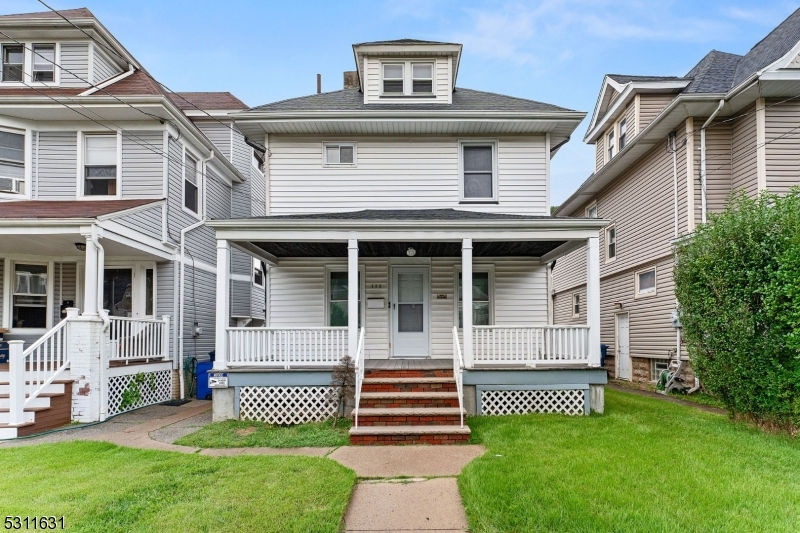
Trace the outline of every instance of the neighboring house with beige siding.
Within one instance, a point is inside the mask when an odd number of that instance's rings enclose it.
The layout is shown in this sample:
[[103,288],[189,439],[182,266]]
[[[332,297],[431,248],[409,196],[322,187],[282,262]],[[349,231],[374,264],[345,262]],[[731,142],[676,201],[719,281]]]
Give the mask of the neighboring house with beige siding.
[[[796,37],[800,31],[800,11],[795,12],[743,56],[713,50],[683,77],[606,75],[585,139],[596,147],[596,171],[557,209],[556,216],[597,217],[611,221],[599,234],[601,257],[600,273],[601,341],[609,347],[605,367],[619,378],[640,381],[654,380],[672,351],[679,350],[682,357],[686,356],[670,317],[677,307],[672,284],[672,251],[674,238],[689,235],[712,214],[723,211],[733,191],[743,190],[753,197],[763,190],[784,193],[800,182],[800,104],[800,45]],[[552,272],[552,305],[555,323],[581,323],[585,296],[585,251],[577,250],[555,262]]]

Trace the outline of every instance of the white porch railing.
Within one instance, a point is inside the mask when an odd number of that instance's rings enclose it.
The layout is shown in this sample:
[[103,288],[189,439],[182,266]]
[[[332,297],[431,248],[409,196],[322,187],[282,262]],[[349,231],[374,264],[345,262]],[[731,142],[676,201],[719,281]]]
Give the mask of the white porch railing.
[[311,328],[227,328],[228,346],[228,366],[280,367],[289,369],[293,366],[334,366],[348,353],[348,327],[313,327]]
[[364,351],[365,329],[363,326],[360,330],[358,346],[355,361],[356,382],[355,387],[354,425],[358,428],[358,420],[361,392],[361,390],[365,373],[365,362]]
[[109,348],[106,352],[109,362],[123,361],[127,364],[131,361],[169,360],[169,317],[165,316],[161,319],[142,319],[119,317],[109,317],[110,321],[108,344]]
[[458,334],[458,327],[454,325],[453,332],[453,372],[456,382],[459,405],[460,417],[460,423],[462,428],[464,427],[463,414],[463,371],[464,365]]
[[529,366],[540,364],[589,364],[589,326],[577,325],[545,325],[541,326],[473,326],[473,359],[475,363],[523,364]]
[[68,333],[69,319],[65,319],[32,344],[28,349],[22,350],[22,342],[10,342],[9,365],[9,425],[16,425],[24,423],[24,409],[47,387],[69,368],[68,351],[69,342]]

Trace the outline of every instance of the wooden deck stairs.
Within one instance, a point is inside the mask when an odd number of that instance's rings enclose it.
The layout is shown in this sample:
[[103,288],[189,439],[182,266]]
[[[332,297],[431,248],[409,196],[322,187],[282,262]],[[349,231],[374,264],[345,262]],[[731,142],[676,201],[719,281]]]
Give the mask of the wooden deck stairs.
[[13,426],[9,424],[9,377],[8,364],[0,364],[0,439],[7,439],[35,434],[66,425],[71,421],[72,381],[67,379],[54,381],[32,401],[32,405],[25,408],[24,416],[25,420],[23,424]]
[[365,369],[358,415],[358,427],[350,428],[350,445],[453,444],[467,442],[471,431],[467,426],[461,427],[461,414],[456,384],[452,370],[439,368],[435,369]]

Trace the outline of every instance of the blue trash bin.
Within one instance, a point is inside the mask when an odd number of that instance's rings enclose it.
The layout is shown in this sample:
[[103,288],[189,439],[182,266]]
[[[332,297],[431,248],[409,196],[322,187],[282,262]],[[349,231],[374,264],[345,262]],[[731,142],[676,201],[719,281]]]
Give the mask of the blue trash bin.
[[605,367],[605,359],[607,355],[608,347],[608,345],[602,344],[601,345],[601,367]]
[[210,361],[197,361],[196,367],[197,399],[204,400],[210,400],[212,397],[212,392],[208,385],[208,373],[212,370],[213,362],[209,360]]

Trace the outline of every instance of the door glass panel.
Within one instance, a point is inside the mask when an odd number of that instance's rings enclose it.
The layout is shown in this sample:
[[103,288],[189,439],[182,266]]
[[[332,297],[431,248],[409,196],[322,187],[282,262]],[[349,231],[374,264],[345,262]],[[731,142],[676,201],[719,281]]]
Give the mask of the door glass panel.
[[423,304],[398,304],[398,332],[412,332],[416,333],[423,332]]
[[146,269],[145,284],[145,316],[154,316],[154,269]]
[[104,274],[103,308],[107,310],[110,316],[125,317],[132,317],[132,269],[105,269]]
[[424,301],[423,280],[423,274],[407,273],[398,273],[398,301],[401,303],[421,303]]

